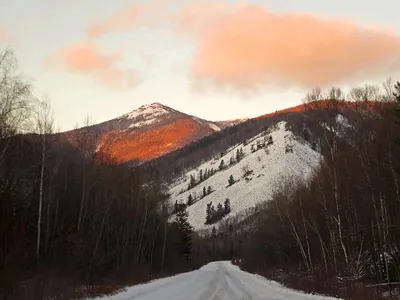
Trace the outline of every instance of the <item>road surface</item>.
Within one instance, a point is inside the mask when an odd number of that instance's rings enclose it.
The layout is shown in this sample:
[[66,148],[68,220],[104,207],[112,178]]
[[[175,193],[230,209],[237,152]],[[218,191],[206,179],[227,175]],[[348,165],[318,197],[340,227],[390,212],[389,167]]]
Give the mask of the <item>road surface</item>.
[[125,291],[110,297],[96,298],[97,299],[106,300],[194,300],[245,300],[249,299],[256,300],[334,300],[335,298],[305,294],[288,289],[276,282],[269,281],[260,276],[254,275],[243,271],[229,262],[214,262],[204,266],[198,270],[162,279],[156,280],[146,284],[130,287]]

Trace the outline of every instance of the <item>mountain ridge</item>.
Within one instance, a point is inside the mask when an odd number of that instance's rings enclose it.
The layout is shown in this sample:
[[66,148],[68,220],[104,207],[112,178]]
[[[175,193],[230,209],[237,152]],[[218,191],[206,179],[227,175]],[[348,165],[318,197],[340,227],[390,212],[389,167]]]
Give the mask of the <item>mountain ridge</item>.
[[234,125],[238,124],[248,119],[244,119],[221,121],[210,121],[181,112],[158,102],[155,102],[150,104],[146,104],[116,118],[99,123],[61,133],[60,136],[70,141],[74,146],[81,147],[78,141],[86,137],[91,136],[92,148],[96,148],[96,153],[100,151],[106,154],[119,163],[136,162],[141,162],[153,159],[171,151],[175,150],[208,135]]

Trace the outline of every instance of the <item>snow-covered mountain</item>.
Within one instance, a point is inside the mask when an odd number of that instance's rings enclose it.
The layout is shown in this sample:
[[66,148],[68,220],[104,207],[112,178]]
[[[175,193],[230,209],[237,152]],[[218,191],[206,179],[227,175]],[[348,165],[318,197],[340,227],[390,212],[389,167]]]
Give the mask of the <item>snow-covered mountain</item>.
[[73,142],[75,137],[80,135],[89,133],[94,136],[97,144],[95,149],[101,150],[120,162],[139,161],[144,161],[149,160],[182,147],[203,137],[225,128],[239,123],[246,120],[235,120],[223,122],[214,122],[201,119],[178,111],[159,103],[144,105],[133,111],[111,120],[87,127],[62,133],[62,136],[66,137]]
[[[229,199],[230,212],[220,220],[232,217],[260,203],[270,199],[273,193],[278,190],[287,177],[291,177],[300,180],[306,180],[311,177],[319,165],[322,159],[321,155],[308,144],[286,129],[286,123],[282,121],[275,126],[266,130],[250,139],[228,149],[213,159],[205,162],[196,168],[189,171],[182,177],[176,180],[170,187],[170,200],[174,206],[181,203],[194,202],[187,209],[189,216],[189,221],[197,230],[206,228],[211,225],[205,225],[207,204],[211,203],[217,213],[219,202],[222,206],[225,211],[225,200]],[[232,175],[234,181],[227,182]]]

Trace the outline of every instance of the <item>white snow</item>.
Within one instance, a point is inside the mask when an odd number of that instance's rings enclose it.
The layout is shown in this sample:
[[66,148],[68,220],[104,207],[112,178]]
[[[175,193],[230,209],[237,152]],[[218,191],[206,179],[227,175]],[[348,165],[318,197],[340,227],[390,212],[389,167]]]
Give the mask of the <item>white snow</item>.
[[146,284],[134,286],[129,288],[125,291],[113,296],[96,298],[98,300],[103,299],[114,300],[162,300],[166,299],[171,300],[232,300],[247,299],[270,300],[333,300],[338,298],[307,294],[288,289],[276,282],[267,280],[263,277],[245,272],[230,263],[231,262],[214,262],[206,265],[198,270],[163,279],[156,280]]
[[[273,139],[273,144],[267,147],[269,154],[263,148],[253,153],[251,151],[251,143],[256,147],[256,140],[264,141],[264,137],[260,134],[249,140],[247,145],[240,144],[230,148],[224,156],[205,162],[197,168],[188,172],[184,178],[179,178],[171,186],[169,191],[171,195],[170,202],[186,203],[190,193],[195,199],[201,195],[204,187],[210,186],[215,191],[187,208],[189,215],[189,221],[196,230],[210,228],[210,225],[204,225],[205,221],[207,203],[212,201],[215,209],[220,201],[222,205],[226,198],[230,198],[231,212],[226,218],[230,218],[259,203],[269,200],[273,194],[286,179],[308,180],[319,166],[322,158],[320,154],[312,149],[308,144],[298,141],[292,132],[285,130],[285,122],[280,122],[275,130],[270,133]],[[213,168],[217,170],[222,158],[225,164],[229,164],[230,158],[236,156],[236,150],[242,148],[245,156],[240,162],[222,171],[219,171],[195,187],[187,191],[190,175],[193,174],[198,179],[199,171]],[[243,170],[244,166],[253,171],[252,175],[247,176],[250,180],[246,181],[243,177]],[[228,187],[228,179],[231,174],[238,182]],[[285,153],[286,147],[291,147],[293,152]]]
[[155,123],[159,120],[159,117],[168,114],[169,112],[164,106],[158,103],[152,103],[154,104],[144,105],[137,109],[131,112],[120,117],[120,119],[126,119],[134,121],[128,128],[138,128],[142,126],[151,125]]
[[217,126],[217,125],[213,123],[209,123],[209,127],[215,131],[221,131],[221,128]]

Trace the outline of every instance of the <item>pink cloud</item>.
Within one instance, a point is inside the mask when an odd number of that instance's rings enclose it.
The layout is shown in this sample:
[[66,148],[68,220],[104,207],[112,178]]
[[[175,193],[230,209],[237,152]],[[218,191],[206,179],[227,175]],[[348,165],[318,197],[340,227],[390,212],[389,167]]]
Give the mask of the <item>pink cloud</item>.
[[102,54],[101,50],[94,43],[88,42],[82,42],[62,49],[47,58],[45,62],[46,65],[55,65],[66,69],[71,72],[92,77],[98,82],[111,88],[121,89],[135,85],[139,82],[139,76],[134,70],[122,70],[117,68],[116,65],[120,60],[122,56],[121,52],[113,53],[108,55]]
[[87,31],[88,38],[96,38],[103,35],[114,32],[126,31],[136,26],[140,17],[143,12],[143,7],[137,4],[135,4],[122,11],[116,13],[112,15],[108,18],[104,20],[98,22],[90,26]]
[[343,81],[365,77],[385,75],[400,68],[400,38],[387,30],[362,28],[348,22],[318,18],[311,15],[294,13],[282,14],[273,13],[261,6],[246,4],[230,6],[224,2],[206,2],[189,5],[182,9],[178,23],[189,32],[196,33],[199,38],[198,51],[192,64],[192,73],[194,80],[211,82],[217,86],[228,86],[240,89],[250,89],[260,84],[277,84],[283,86],[296,86],[311,87],[317,85],[329,85]]
[[178,0],[148,0],[147,2],[138,4],[136,3],[111,15],[107,18],[100,20],[89,26],[87,33],[88,39],[97,38],[107,34],[124,32],[135,29],[137,26],[144,25],[148,26],[159,22],[163,22],[167,20],[169,15],[168,8],[173,5],[180,2]]

